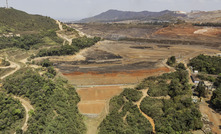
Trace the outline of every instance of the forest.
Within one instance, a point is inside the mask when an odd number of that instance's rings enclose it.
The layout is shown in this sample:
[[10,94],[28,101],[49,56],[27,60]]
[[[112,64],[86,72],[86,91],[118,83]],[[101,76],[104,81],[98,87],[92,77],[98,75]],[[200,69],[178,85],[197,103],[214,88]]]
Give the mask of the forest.
[[16,100],[12,98],[14,97],[4,94],[6,93],[0,92],[0,133],[8,133],[12,132],[10,130],[20,129],[19,128],[20,125],[21,127],[21,124],[24,118],[25,111],[19,100]]
[[43,68],[42,72],[42,77],[38,71],[30,68],[24,68],[18,71],[12,75],[6,78],[3,82],[3,89],[9,94],[13,94],[17,96],[21,96],[26,97],[31,101],[31,105],[34,107],[34,111],[29,115],[31,116],[28,122],[28,129],[25,133],[29,134],[29,133],[33,134],[42,133],[69,133],[82,134],[86,132],[86,128],[83,122],[83,117],[78,111],[77,104],[80,100],[76,92],[75,88],[67,83],[67,80],[57,76],[55,77],[56,73],[53,68],[49,64],[49,66]]
[[156,133],[163,134],[167,133],[171,134],[182,133],[189,133],[189,131],[194,130],[200,129],[202,127],[201,114],[198,109],[196,104],[192,104],[191,94],[192,94],[190,86],[188,83],[188,72],[185,70],[178,70],[178,71],[160,76],[156,77],[150,77],[145,79],[137,88],[139,90],[145,88],[149,88],[148,94],[154,97],[158,97],[168,95],[170,96],[170,99],[161,99],[146,97],[141,103],[141,110],[148,115],[154,119],[156,127]]
[[152,131],[152,127],[150,123],[140,112],[138,108],[134,103],[135,102],[139,100],[142,96],[141,92],[137,90],[126,88],[120,95],[115,97],[111,99],[110,104],[110,109],[109,113],[105,119],[102,122],[99,127],[99,134],[146,134],[150,134]]
[[215,81],[214,84],[214,85],[216,88],[216,90],[214,91],[210,101],[214,107],[215,108],[221,110],[221,76],[218,76]]
[[72,40],[72,45],[65,45],[58,47],[54,47],[47,49],[41,49],[36,56],[36,57],[53,56],[70,55],[71,55],[79,51],[80,50],[91,46],[96,44],[94,43],[96,43],[102,39],[98,37],[91,38],[87,38],[85,35],[84,37],[80,37]]
[[11,47],[15,47],[23,49],[28,50],[32,48],[34,49],[38,48],[43,45],[47,45],[47,46],[51,44],[55,45],[60,44],[61,44],[63,40],[57,37],[56,32],[53,30],[49,30],[47,31],[42,31],[41,33],[35,34],[23,35],[20,37],[0,37],[0,49],[11,48]]
[[197,26],[202,26],[215,27],[221,27],[221,23],[212,23],[208,22],[206,23],[195,23],[192,25]]
[[10,9],[0,8],[0,34],[5,33],[13,32],[14,33],[20,33],[26,31],[32,31],[36,32],[45,31],[52,29],[54,30],[58,30],[58,27],[55,21],[49,17],[46,17],[38,15],[31,15],[21,11],[11,8]]
[[[140,106],[142,111],[147,115],[154,119],[155,125],[156,133],[163,134],[174,134],[183,133],[188,134],[192,130],[197,130],[202,128],[201,114],[198,109],[198,105],[193,103],[191,97],[192,94],[191,87],[188,82],[188,73],[184,67],[180,64],[176,72],[163,74],[163,75],[155,77],[149,77],[145,79],[134,89],[125,89],[120,95],[113,98],[110,102],[110,113],[104,120],[101,124],[99,128],[99,134],[112,133],[122,134],[125,133],[129,134],[136,133],[151,133],[152,128],[149,122],[140,112],[138,108],[134,103],[140,99],[142,95],[140,90],[148,88],[148,95],[150,96],[143,99]],[[161,97],[164,96],[169,96],[169,99],[165,99],[153,98],[156,97]],[[139,126],[136,124],[140,124]]]
[[201,72],[203,72],[209,74],[213,74],[217,75],[221,73],[221,57],[213,56],[209,56],[201,54],[201,55],[198,56],[190,60],[189,66],[192,66],[193,68],[193,70],[197,70]]

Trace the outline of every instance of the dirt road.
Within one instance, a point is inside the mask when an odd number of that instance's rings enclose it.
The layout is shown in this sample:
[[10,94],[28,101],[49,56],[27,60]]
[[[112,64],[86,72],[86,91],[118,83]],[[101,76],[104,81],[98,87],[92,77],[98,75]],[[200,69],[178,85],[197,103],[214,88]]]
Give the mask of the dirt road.
[[59,29],[62,30],[63,30],[63,27],[60,21],[56,20],[56,22],[59,26]]
[[[30,102],[22,98],[17,96],[13,96],[14,98],[19,100],[24,108],[25,108],[26,113],[25,114],[25,121],[21,129],[22,129],[24,133],[27,129],[28,127],[28,122],[29,116],[28,112],[31,110],[35,110],[34,109],[31,105]],[[3,79],[13,74],[21,68],[22,67],[18,64],[14,62],[7,60],[10,62],[10,66],[6,67],[7,68],[14,68],[16,69],[12,71],[5,75],[0,78]]]
[[25,121],[21,129],[23,130],[24,133],[27,129],[28,127],[28,124],[29,114],[28,114],[30,110],[34,110],[34,109],[30,103],[30,102],[20,97],[14,96],[13,95],[14,98],[19,100],[24,108],[25,108],[25,113],[26,111],[25,117]]
[[[72,38],[68,38],[66,35],[62,34],[61,34],[57,32],[57,36],[63,39],[64,40],[63,44],[64,46],[66,40],[69,44],[70,46],[72,43]],[[63,27],[60,21],[56,20],[57,25],[58,24],[60,31],[64,31]]]
[[220,130],[221,122],[221,115],[215,111],[211,108],[210,108],[208,103],[204,101],[206,100],[202,99],[202,102],[200,102],[200,109],[201,113],[207,115],[209,119],[209,121],[213,123],[212,127],[211,125],[212,131],[213,133],[216,134],[221,134],[221,128]]
[[139,101],[137,102],[136,103],[137,106],[142,115],[149,121],[152,126],[153,132],[155,134],[156,133],[155,128],[155,124],[153,119],[147,115],[140,109],[140,105],[143,99],[149,95],[147,93],[148,89],[144,89],[146,90],[142,90],[142,93],[143,95]]
[[12,71],[5,75],[0,78],[1,79],[3,79],[10,75],[11,75],[20,69],[22,67],[18,64],[14,62],[10,61],[8,62],[10,62],[10,66],[6,67],[0,67],[1,68],[14,68],[16,69]]

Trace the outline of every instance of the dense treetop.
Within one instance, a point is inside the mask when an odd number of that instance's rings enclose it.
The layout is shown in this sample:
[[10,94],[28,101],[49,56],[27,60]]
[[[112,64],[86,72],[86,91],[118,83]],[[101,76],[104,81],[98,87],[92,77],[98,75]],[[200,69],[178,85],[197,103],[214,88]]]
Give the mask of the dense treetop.
[[210,74],[214,74],[217,75],[221,73],[221,57],[213,56],[209,56],[201,54],[201,55],[198,56],[190,60],[190,61],[189,65],[193,67],[193,70],[198,70],[198,71]]
[[23,96],[29,98],[35,110],[32,113],[28,123],[28,129],[26,133],[67,133],[84,134],[86,129],[83,123],[83,119],[82,115],[80,115],[78,111],[77,104],[80,100],[76,92],[74,87],[66,83],[67,81],[60,78],[54,78],[54,73],[53,69],[49,66],[46,72],[41,77],[38,72],[30,68],[25,68],[18,71],[12,75],[6,78],[3,82],[3,87],[7,92],[8,94],[11,93],[18,96]]
[[15,128],[17,128],[22,125],[21,124],[23,120],[25,112],[24,109],[19,101],[14,99],[10,96],[9,96],[2,92],[0,92],[0,133],[9,133],[11,129],[12,130],[15,132]]
[[22,11],[17,10],[12,8],[8,9],[4,8],[0,8],[0,34],[5,33],[13,32],[18,33],[25,31],[33,31],[38,32],[44,30],[54,29],[58,29],[58,27],[55,21],[52,19],[51,18],[38,15],[31,15],[26,13]]

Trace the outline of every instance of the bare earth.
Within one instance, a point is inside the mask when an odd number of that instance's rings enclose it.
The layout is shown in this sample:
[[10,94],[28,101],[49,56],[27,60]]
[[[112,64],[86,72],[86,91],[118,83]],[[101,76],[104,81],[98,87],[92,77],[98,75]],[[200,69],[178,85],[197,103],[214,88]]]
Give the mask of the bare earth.
[[[155,76],[172,71],[174,71],[173,69],[168,67],[165,63],[168,57],[175,55],[179,61],[187,61],[191,58],[196,56],[202,53],[211,54],[215,54],[220,51],[213,48],[197,45],[169,45],[140,42],[129,42],[121,41],[123,42],[111,41],[102,41],[93,46],[83,50],[76,54],[72,56],[50,57],[50,60],[55,63],[55,66],[60,70],[64,77],[68,79],[70,83],[78,87],[77,91],[81,99],[80,103],[78,105],[79,111],[84,115],[86,115],[85,123],[88,129],[87,134],[95,134],[98,132],[97,128],[102,121],[106,116],[108,114],[109,100],[114,96],[121,93],[122,89],[120,86],[125,85],[134,85],[140,82],[145,78],[151,76]],[[149,115],[145,115],[141,112],[151,123],[153,127],[155,125],[148,116]]]
[[221,128],[220,130],[221,122],[221,114],[219,113],[218,113],[211,108],[210,108],[208,103],[206,102],[204,101],[206,100],[202,100],[202,102],[200,102],[200,110],[202,114],[204,114],[208,115],[209,121],[213,123],[212,128],[212,132],[215,134],[221,134]]

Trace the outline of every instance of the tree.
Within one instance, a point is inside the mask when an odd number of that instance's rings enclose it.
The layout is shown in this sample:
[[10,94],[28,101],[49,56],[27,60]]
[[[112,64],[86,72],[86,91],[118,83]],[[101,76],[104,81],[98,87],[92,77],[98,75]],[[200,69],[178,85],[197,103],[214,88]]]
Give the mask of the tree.
[[186,68],[184,64],[183,63],[179,63],[177,66],[177,69],[186,70]]
[[221,87],[221,76],[218,76],[215,82],[214,81],[214,86],[217,87]]
[[221,109],[221,87],[218,88],[214,91],[210,101],[211,101],[211,102],[215,108]]
[[169,66],[173,66],[176,62],[176,60],[175,56],[170,56],[172,57],[168,58],[167,63]]
[[200,81],[196,89],[197,93],[198,91],[198,96],[201,97],[206,97],[206,90],[205,85],[203,81]]

